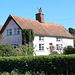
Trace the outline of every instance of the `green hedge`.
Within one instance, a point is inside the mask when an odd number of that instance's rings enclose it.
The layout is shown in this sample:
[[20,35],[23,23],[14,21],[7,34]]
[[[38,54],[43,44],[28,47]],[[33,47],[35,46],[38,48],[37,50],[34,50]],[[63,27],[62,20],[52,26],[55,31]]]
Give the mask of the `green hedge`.
[[44,71],[46,74],[47,75],[53,75],[51,74],[55,75],[59,75],[57,74],[62,75],[62,74],[65,75],[70,75],[75,74],[75,54],[71,55],[57,55],[43,56],[39,56],[25,57],[23,56],[19,57],[21,56],[15,57],[0,57],[0,72],[6,72],[4,71],[9,72],[10,72],[15,69],[17,69],[21,72],[31,71],[32,72],[38,72],[36,71],[40,72]]

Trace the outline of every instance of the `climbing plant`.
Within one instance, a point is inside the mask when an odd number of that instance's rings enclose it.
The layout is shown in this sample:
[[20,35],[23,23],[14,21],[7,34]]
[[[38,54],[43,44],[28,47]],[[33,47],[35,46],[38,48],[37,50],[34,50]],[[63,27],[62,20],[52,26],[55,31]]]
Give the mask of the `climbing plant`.
[[34,38],[35,35],[33,30],[31,29],[23,29],[22,32],[22,44],[24,45],[29,44],[33,42]]

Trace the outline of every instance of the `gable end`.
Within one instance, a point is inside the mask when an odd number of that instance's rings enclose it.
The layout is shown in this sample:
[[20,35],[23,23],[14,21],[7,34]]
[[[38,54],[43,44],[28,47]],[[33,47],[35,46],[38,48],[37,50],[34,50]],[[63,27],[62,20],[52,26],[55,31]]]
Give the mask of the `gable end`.
[[2,34],[6,28],[10,21],[12,19],[21,30],[23,29],[20,27],[20,26],[14,19],[10,14],[9,16],[2,28],[0,33]]

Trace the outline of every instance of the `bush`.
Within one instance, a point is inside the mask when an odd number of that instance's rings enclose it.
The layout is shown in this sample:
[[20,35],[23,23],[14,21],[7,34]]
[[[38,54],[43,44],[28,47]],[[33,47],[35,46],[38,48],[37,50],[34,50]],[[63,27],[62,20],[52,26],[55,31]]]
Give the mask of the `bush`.
[[4,43],[0,45],[0,55],[3,56],[11,56],[12,54],[13,46],[11,44],[7,43]]
[[20,71],[18,72],[24,73],[28,71],[37,73],[38,70],[39,73],[43,72],[47,75],[70,75],[75,74],[75,54],[71,55],[57,55],[43,56],[39,56],[25,57],[23,56],[19,57],[21,56],[15,57],[1,57],[0,60],[0,72],[10,72],[15,69],[18,69]]
[[45,75],[45,73],[44,72],[38,73],[40,72],[34,73],[36,72],[30,72],[28,71],[24,73],[21,73],[17,71],[12,70],[14,71],[11,71],[11,73],[6,72],[0,73],[0,75]]
[[21,45],[19,47],[13,50],[13,56],[32,56],[33,54],[33,49],[35,49],[31,46],[29,46],[25,45],[27,46]]
[[72,46],[68,46],[64,48],[64,54],[75,54],[75,48],[72,47]]

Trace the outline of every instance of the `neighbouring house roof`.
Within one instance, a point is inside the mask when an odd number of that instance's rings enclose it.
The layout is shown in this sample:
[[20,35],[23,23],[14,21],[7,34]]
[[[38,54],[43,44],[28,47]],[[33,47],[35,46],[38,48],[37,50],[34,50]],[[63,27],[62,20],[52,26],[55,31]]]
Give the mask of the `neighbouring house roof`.
[[1,34],[3,32],[11,19],[13,19],[16,24],[22,29],[33,29],[35,33],[35,35],[42,35],[49,36],[53,36],[56,37],[54,36],[61,37],[70,38],[74,38],[62,25],[58,24],[51,23],[45,22],[41,23],[37,20],[34,20],[20,17],[12,15],[10,15],[4,25],[1,31]]
[[0,24],[0,31],[2,27],[2,24]]

